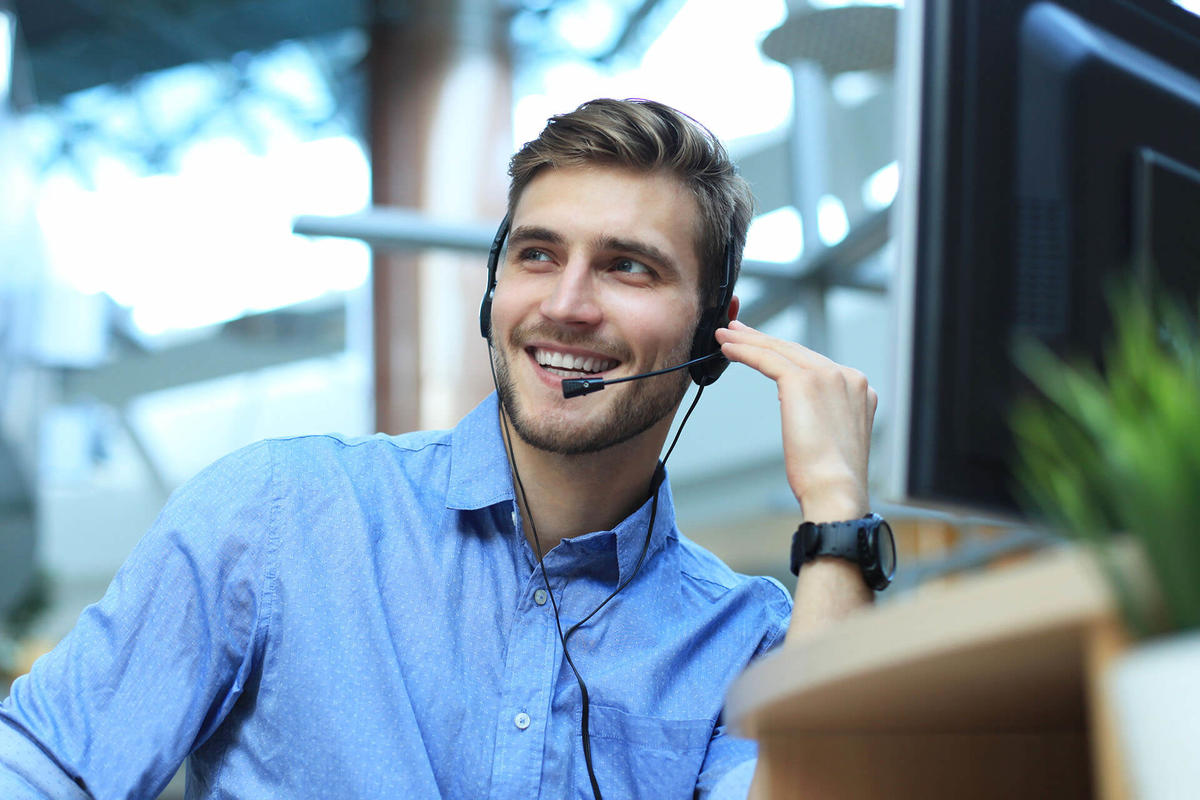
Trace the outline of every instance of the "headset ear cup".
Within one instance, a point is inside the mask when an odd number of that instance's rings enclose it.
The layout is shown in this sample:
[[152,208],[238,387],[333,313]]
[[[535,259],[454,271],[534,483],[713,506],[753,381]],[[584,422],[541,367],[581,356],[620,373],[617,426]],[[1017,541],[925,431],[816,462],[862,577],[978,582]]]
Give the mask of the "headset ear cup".
[[480,329],[482,337],[490,342],[490,328],[492,304],[497,282],[497,273],[501,251],[509,229],[509,217],[506,215],[501,222],[490,248],[487,265],[487,283],[480,309]]
[[[726,242],[724,253],[724,272],[720,286],[720,296],[717,304],[704,310],[692,344],[691,359],[698,359],[713,354],[720,354],[720,346],[715,337],[716,330],[729,325],[729,309],[732,298],[735,268],[735,246],[732,237]],[[691,365],[689,372],[694,382],[700,386],[707,386],[715,382],[729,365],[728,360],[722,356]]]
[[491,309],[494,292],[494,286],[489,281],[489,285],[485,291],[481,304],[479,315],[480,330],[483,338],[490,341],[490,329]]
[[[690,359],[696,359],[720,352],[720,346],[714,337],[717,329],[728,325],[728,308],[707,308],[703,313],[692,344]],[[689,373],[693,381],[700,386],[708,386],[715,382],[729,365],[728,360],[722,356],[690,366]]]

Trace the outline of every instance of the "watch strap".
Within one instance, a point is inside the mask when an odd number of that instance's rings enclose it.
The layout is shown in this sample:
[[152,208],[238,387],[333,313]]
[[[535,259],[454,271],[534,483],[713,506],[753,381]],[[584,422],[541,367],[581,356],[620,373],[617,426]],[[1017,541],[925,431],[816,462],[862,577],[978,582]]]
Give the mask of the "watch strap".
[[878,525],[883,519],[878,515],[872,513],[858,519],[823,523],[805,522],[800,525],[793,536],[791,555],[791,571],[798,576],[801,565],[820,556],[830,556],[844,559],[860,565],[864,562],[864,554],[861,549],[859,533],[862,529]]
[[856,562],[860,561],[857,533],[861,525],[860,519],[826,524],[821,530],[821,543],[813,555],[838,557]]

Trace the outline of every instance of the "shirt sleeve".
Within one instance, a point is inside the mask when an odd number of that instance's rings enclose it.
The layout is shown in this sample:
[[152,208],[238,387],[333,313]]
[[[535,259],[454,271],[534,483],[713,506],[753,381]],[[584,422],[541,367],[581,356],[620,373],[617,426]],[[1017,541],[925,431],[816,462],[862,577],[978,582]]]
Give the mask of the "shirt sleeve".
[[0,705],[0,795],[6,798],[153,797],[166,785],[188,753],[209,737],[235,703],[253,666],[256,644],[264,636],[274,573],[268,558],[274,549],[276,493],[274,489],[270,443],[263,442],[220,460],[178,490],[131,554],[99,603],[89,606],[63,641],[13,684],[11,696]]
[[[723,713],[711,738],[696,788],[695,796],[704,800],[744,800],[748,797],[753,776],[757,766],[758,742],[734,735],[726,726]],[[751,657],[752,662],[782,643],[790,620],[791,598],[784,587],[773,579],[762,579],[768,598],[764,605],[769,620],[767,629]]]
[[737,737],[728,732],[724,724],[719,724],[709,745],[704,764],[697,784],[695,796],[703,800],[745,800],[748,796],[751,782],[757,762],[757,742]]

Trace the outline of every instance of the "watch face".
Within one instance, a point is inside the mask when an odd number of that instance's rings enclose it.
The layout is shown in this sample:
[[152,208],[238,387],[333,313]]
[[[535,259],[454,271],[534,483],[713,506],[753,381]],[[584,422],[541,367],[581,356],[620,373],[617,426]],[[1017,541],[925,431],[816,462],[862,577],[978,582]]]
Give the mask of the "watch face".
[[894,536],[886,520],[881,522],[876,532],[876,543],[880,569],[890,582],[894,574],[897,563]]

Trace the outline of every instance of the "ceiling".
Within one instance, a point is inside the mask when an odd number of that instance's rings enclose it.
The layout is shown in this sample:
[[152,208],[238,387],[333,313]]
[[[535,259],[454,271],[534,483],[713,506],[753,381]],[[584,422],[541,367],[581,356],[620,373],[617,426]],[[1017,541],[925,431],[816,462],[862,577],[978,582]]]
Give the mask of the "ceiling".
[[306,38],[367,24],[369,10],[367,0],[10,0],[17,15],[31,79],[33,96],[38,104],[53,104],[68,93],[108,83],[122,83],[142,74],[197,61],[227,61],[237,52],[262,50],[284,39]]
[[[366,28],[374,18],[402,19],[418,10],[444,16],[449,24],[460,24],[465,18],[495,11],[523,22],[519,29],[532,36],[539,50],[555,53],[555,21],[560,12],[588,5],[595,0],[0,0],[0,10],[7,6],[17,13],[27,75],[17,76],[19,104],[55,105],[66,94],[104,84],[122,84],[140,75],[193,62],[229,61],[236,53],[261,51],[287,39],[307,39],[352,28]],[[575,53],[581,57],[603,61],[647,43],[682,4],[682,0],[607,0],[619,19],[610,42],[595,53]]]

